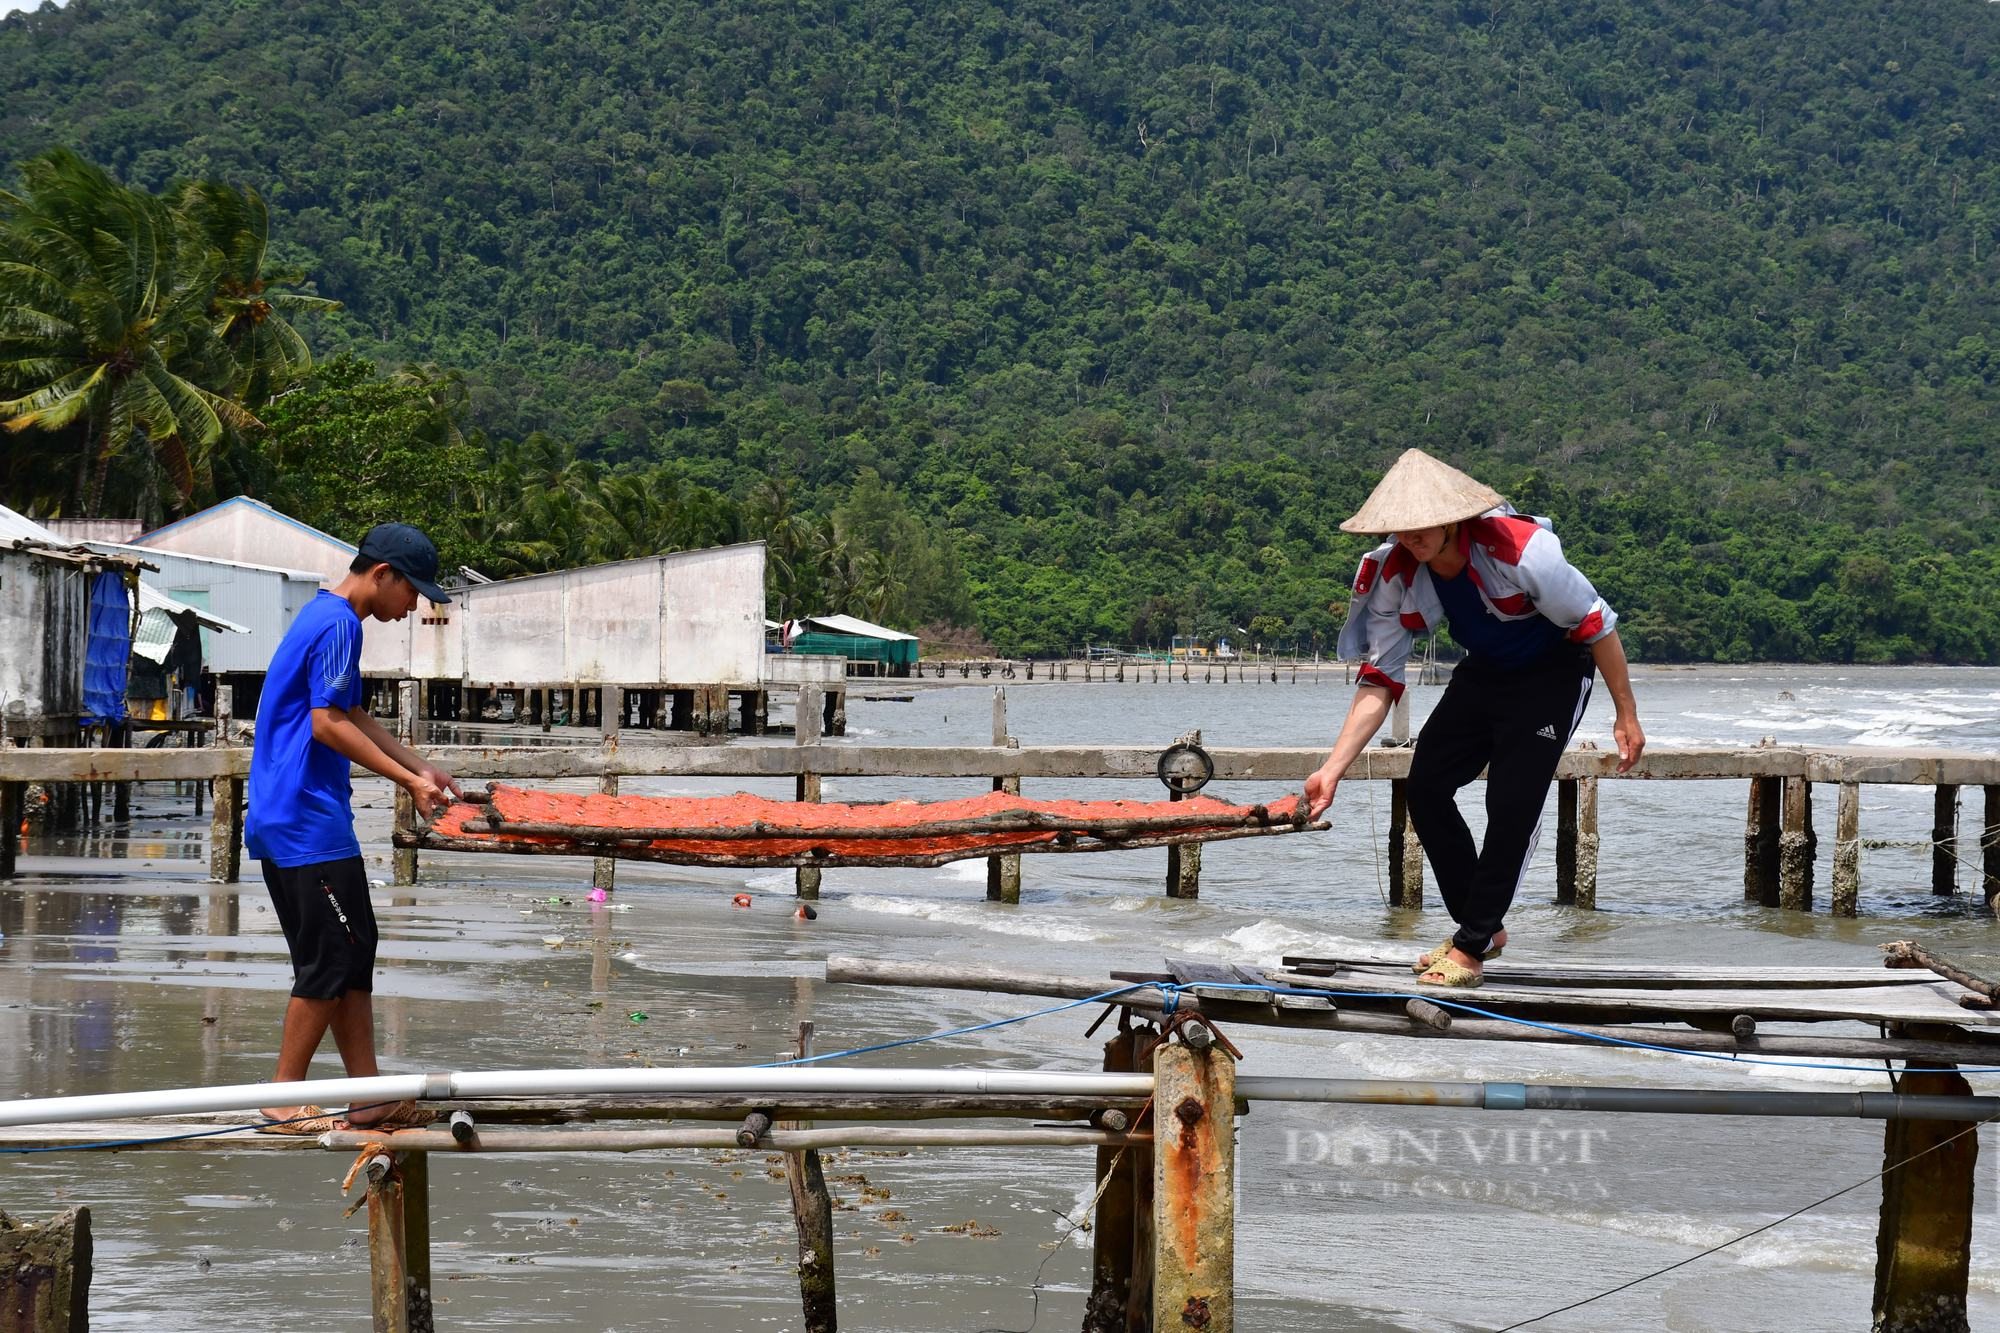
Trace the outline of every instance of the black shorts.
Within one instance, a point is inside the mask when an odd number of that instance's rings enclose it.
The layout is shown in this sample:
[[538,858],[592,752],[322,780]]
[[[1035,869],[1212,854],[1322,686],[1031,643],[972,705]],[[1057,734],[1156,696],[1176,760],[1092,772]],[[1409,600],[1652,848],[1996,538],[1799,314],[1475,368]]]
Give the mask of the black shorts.
[[358,856],[284,868],[262,861],[264,878],[288,945],[295,976],[292,996],[310,999],[337,999],[348,991],[371,992],[378,937],[363,860]]

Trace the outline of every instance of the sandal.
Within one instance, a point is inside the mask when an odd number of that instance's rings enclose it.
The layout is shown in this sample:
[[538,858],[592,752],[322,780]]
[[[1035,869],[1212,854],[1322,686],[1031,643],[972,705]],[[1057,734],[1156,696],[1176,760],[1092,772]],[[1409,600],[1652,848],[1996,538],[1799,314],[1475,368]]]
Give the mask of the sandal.
[[[1458,963],[1450,957],[1448,953],[1426,969],[1419,977],[1419,984],[1451,988],[1471,989],[1479,987],[1483,981],[1483,973]],[[1441,979],[1435,981],[1425,980],[1434,974]]]
[[267,1122],[255,1127],[255,1132],[280,1136],[315,1137],[342,1127],[340,1118],[329,1113],[317,1105],[308,1104],[298,1107],[299,1114],[284,1120]]
[[[343,1117],[342,1127],[352,1131],[363,1132],[383,1131],[388,1132],[405,1129],[427,1127],[437,1118],[435,1114],[408,1100],[403,1100],[392,1105],[378,1118],[365,1123],[356,1123]],[[349,1112],[358,1109],[350,1107]]]
[[[1412,972],[1421,975],[1430,970],[1432,960],[1440,956],[1448,956],[1450,949],[1454,947],[1455,937],[1449,937],[1432,951],[1420,956],[1419,962],[1411,966]],[[1504,946],[1496,946],[1479,955],[1482,962],[1490,961],[1501,956],[1504,951]]]

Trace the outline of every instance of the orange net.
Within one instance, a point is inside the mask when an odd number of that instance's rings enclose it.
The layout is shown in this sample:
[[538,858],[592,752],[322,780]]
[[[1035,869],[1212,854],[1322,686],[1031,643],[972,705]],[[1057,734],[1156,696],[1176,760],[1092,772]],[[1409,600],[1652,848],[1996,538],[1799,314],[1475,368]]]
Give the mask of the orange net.
[[1281,832],[1309,827],[1296,797],[1266,805],[1233,805],[1200,796],[1172,802],[1032,800],[1003,792],[931,803],[906,800],[872,804],[782,802],[745,793],[714,797],[662,797],[559,793],[496,784],[481,799],[458,802],[439,815],[420,840],[428,845],[469,850],[564,852],[692,863],[741,864],[930,864],[999,852],[1105,850]]

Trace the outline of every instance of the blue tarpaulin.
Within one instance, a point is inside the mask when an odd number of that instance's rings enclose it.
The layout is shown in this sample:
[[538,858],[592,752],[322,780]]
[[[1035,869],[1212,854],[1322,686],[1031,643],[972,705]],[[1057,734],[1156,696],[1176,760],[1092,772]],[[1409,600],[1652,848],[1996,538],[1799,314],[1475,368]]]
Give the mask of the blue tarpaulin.
[[121,722],[127,717],[126,690],[130,651],[131,610],[123,577],[114,572],[99,573],[90,590],[88,642],[85,655],[83,712],[86,725],[97,725]]

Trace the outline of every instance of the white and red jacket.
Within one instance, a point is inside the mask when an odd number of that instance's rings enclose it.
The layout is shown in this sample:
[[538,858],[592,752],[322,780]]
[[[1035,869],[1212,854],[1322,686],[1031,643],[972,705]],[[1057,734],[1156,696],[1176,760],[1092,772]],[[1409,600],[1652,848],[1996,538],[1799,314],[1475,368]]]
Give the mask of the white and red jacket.
[[[1566,560],[1548,519],[1520,515],[1506,504],[1459,524],[1456,540],[1469,559],[1469,573],[1487,609],[1500,620],[1521,620],[1538,614],[1565,628],[1571,641],[1590,645],[1613,631],[1618,619],[1587,579]],[[1340,658],[1360,662],[1359,684],[1384,686],[1398,699],[1404,689],[1403,674],[1416,634],[1434,629],[1445,616],[1429,570],[1393,539],[1364,556],[1357,572],[1347,619],[1338,641]]]

